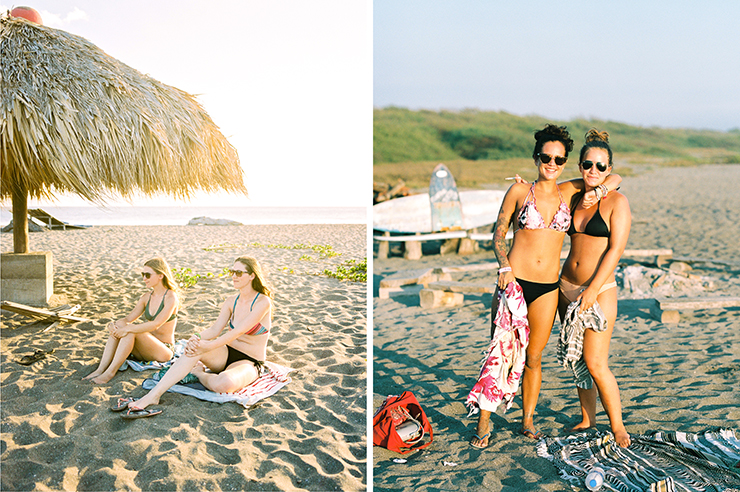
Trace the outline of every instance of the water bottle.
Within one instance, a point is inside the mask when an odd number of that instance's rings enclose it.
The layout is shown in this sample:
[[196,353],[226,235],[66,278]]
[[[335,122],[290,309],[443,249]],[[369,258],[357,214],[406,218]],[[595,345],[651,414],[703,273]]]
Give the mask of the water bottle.
[[590,491],[596,491],[600,490],[603,484],[605,476],[605,473],[603,469],[599,467],[593,467],[586,477],[585,482],[586,487]]

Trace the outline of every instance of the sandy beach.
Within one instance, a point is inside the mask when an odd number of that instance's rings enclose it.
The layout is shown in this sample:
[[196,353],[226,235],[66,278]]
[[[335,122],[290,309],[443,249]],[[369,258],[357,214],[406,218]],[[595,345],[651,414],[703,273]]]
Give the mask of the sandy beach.
[[[53,252],[55,294],[50,304],[82,304],[77,314],[92,322],[64,323],[44,333],[45,323],[2,311],[2,437],[1,444],[2,490],[362,490],[366,489],[367,443],[366,437],[367,285],[316,275],[351,259],[359,261],[366,257],[366,225],[284,225],[276,226],[97,226],[86,230],[31,233],[30,250]],[[148,419],[127,421],[108,409],[110,402],[123,395],[143,396],[142,381],[153,372],[120,371],[109,384],[99,386],[80,380],[97,366],[106,338],[105,324],[126,315],[145,291],[139,273],[144,260],[162,255],[173,268],[191,268],[194,274],[221,273],[238,255],[252,255],[261,262],[275,291],[273,328],[267,351],[268,360],[293,369],[291,383],[247,410],[236,403],[214,403],[168,392],[161,400],[162,415]],[[215,276],[181,291],[182,306],[175,339],[187,338],[214,322],[224,298],[234,292],[229,277]],[[56,350],[44,360],[27,367],[15,363],[21,356],[32,354],[34,349]],[[314,250],[284,248],[298,244],[329,245],[341,255],[324,259]],[[12,250],[12,234],[2,234],[2,251]]]
[[[737,219],[740,165],[715,165],[689,168],[641,168],[635,176],[625,178],[620,189],[630,200],[634,220],[627,249],[671,248],[675,257],[722,261],[727,263],[690,262],[689,276],[660,269],[654,264],[625,260],[619,265],[622,272],[640,272],[646,279],[642,286],[619,279],[619,313],[611,345],[610,366],[620,385],[624,422],[633,436],[658,431],[700,432],[719,427],[740,428],[740,330],[740,308],[712,309],[682,312],[679,324],[663,324],[650,314],[651,297],[659,295],[740,296],[740,223]],[[429,417],[435,433],[432,445],[405,456],[407,463],[393,462],[402,456],[377,446],[373,448],[373,490],[444,490],[571,491],[548,460],[537,456],[535,442],[520,435],[521,399],[518,395],[509,411],[492,416],[492,434],[489,447],[481,452],[467,444],[475,430],[476,417],[468,418],[464,402],[477,377],[483,353],[489,340],[491,294],[469,294],[460,308],[421,309],[418,295],[378,299],[379,282],[386,276],[403,270],[496,261],[490,246],[482,245],[481,251],[468,256],[439,255],[439,242],[424,245],[424,257],[417,261],[403,260],[397,247],[388,259],[375,259],[373,287],[374,361],[373,408],[377,409],[387,395],[409,390],[415,393]],[[557,321],[543,357],[543,383],[534,424],[548,436],[562,436],[580,413],[572,377],[557,364],[556,351],[559,325]],[[492,272],[453,274],[453,280],[493,284]],[[607,417],[599,404],[599,430],[609,430]],[[656,271],[668,281],[655,282]]]

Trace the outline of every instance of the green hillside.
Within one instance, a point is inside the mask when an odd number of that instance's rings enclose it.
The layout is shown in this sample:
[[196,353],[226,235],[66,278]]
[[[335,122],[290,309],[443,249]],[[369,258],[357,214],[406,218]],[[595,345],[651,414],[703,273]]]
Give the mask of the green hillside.
[[374,110],[374,181],[390,183],[402,178],[412,188],[427,187],[430,173],[436,163],[443,162],[453,171],[459,187],[477,187],[484,184],[503,183],[503,178],[518,173],[530,179],[535,172],[531,155],[534,143],[533,133],[548,123],[567,126],[576,143],[574,151],[564,173],[563,178],[575,176],[577,170],[574,163],[586,132],[592,128],[609,131],[610,143],[615,154],[615,170],[625,176],[645,164],[683,166],[710,163],[740,163],[740,130],[725,132],[689,129],[644,128],[616,122],[593,120],[554,121],[537,116],[517,116],[503,112],[469,110],[436,112],[427,110],[414,111],[402,108],[390,107]]

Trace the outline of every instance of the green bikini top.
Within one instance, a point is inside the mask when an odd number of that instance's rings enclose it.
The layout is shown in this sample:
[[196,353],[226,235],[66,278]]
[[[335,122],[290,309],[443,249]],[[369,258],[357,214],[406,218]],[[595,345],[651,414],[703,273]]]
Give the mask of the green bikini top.
[[[149,308],[152,294],[150,291],[150,296],[145,308],[144,315],[147,321],[151,321],[155,319],[164,307],[166,295],[169,290],[168,288],[163,296],[159,307],[155,314],[150,314]],[[177,317],[177,309],[172,315],[167,321],[167,322],[175,320]]]

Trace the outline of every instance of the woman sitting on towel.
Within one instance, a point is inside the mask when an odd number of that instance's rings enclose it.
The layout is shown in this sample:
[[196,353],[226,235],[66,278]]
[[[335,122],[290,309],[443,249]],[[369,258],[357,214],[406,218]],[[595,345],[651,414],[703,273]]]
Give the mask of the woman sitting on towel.
[[[503,291],[514,280],[521,286],[528,311],[529,337],[522,383],[523,416],[521,433],[535,440],[542,435],[534,427],[534,413],[541,386],[541,356],[551,332],[558,306],[558,275],[560,268],[560,254],[565,235],[570,225],[570,210],[568,205],[575,194],[584,191],[584,183],[580,179],[564,182],[558,185],[557,180],[563,171],[569,153],[573,148],[573,142],[565,127],[550,125],[535,133],[534,163],[538,170],[538,178],[534,184],[519,182],[512,185],[504,197],[494,231],[494,251],[499,262],[498,287]],[[488,446],[490,413],[495,404],[486,409],[484,404],[480,409],[476,434],[470,442],[473,447],[482,448]],[[511,222],[515,223],[512,248],[507,252],[505,237]],[[611,176],[608,181],[609,189],[614,189],[621,181],[620,176]],[[596,192],[590,189],[585,195],[587,201],[596,202]],[[492,318],[497,310],[494,305]]]
[[591,130],[586,135],[586,144],[581,148],[579,168],[588,191],[597,191],[600,199],[596,205],[585,205],[577,196],[572,211],[572,220],[568,233],[571,237],[571,249],[561,272],[559,310],[562,321],[570,303],[580,299],[580,312],[585,311],[597,302],[606,318],[608,328],[602,332],[586,329],[583,338],[583,358],[590,374],[596,384],[596,388],[592,388],[590,378],[587,383],[588,389],[579,387],[578,391],[583,419],[572,430],[584,430],[595,426],[596,398],[597,388],[603,406],[610,420],[611,428],[617,443],[624,448],[630,444],[630,438],[622,421],[620,397],[616,380],[608,366],[609,345],[617,314],[617,291],[614,272],[626,246],[631,226],[631,213],[627,198],[619,192],[607,190],[603,183],[612,170],[612,151],[608,142],[608,133]]
[[[141,273],[145,284],[151,291],[143,295],[129,315],[108,325],[109,335],[98,368],[83,379],[89,379],[98,384],[109,383],[130,354],[140,361],[152,361],[165,362],[170,360],[173,356],[174,335],[177,322],[177,312],[179,304],[176,285],[169,267],[163,258],[154,258],[145,263]],[[143,315],[146,321],[141,323],[133,323]]]
[[155,387],[139,400],[128,398],[121,399],[112,409],[117,410],[129,409],[123,418],[139,418],[159,414],[161,410],[147,409],[149,405],[157,404],[162,394],[190,373],[209,390],[220,393],[236,392],[252,383],[262,375],[271,326],[272,294],[267,285],[259,264],[255,258],[241,257],[235,261],[231,271],[234,287],[240,292],[227,298],[215,323],[209,328],[189,339],[185,351],[162,377]]

